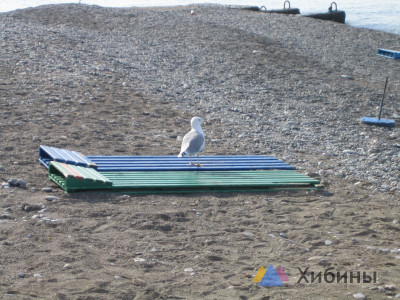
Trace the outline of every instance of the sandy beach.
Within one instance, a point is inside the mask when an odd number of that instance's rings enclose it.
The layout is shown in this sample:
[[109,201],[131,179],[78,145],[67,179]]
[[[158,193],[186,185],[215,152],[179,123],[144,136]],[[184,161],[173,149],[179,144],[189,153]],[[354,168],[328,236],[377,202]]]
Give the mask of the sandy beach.
[[[392,299],[400,297],[400,133],[398,127],[400,120],[400,61],[375,55],[378,48],[399,50],[400,36],[297,16],[287,16],[214,5],[196,5],[184,7],[114,9],[83,5],[51,5],[0,14],[0,292],[1,299]],[[192,116],[201,116],[205,121],[206,144],[203,154],[239,154],[272,155],[297,167],[298,171],[320,180],[325,185],[322,191],[254,193],[149,194],[144,195],[85,192],[67,194],[47,178],[47,170],[38,163],[38,148],[42,145],[74,150],[87,155],[178,155],[182,137],[189,129]],[[252,281],[260,266],[282,267],[289,280],[281,287],[262,286]],[[395,120],[397,128],[383,128],[359,124],[361,116],[377,117],[386,75],[389,80],[382,117]],[[20,186],[13,186],[17,178]]]

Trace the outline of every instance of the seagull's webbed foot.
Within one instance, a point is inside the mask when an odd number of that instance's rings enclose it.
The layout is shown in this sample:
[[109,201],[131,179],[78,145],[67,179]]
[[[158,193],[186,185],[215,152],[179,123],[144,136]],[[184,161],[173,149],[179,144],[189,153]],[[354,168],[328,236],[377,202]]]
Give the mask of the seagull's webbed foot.
[[192,165],[199,167],[201,167],[203,166],[199,163],[196,163]]

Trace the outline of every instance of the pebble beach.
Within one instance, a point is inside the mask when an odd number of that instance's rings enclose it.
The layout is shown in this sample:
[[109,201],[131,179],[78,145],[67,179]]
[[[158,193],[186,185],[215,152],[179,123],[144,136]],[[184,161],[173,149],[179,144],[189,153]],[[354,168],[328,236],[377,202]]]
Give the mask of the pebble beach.
[[[236,7],[216,5],[199,5],[158,8],[114,8],[72,4],[43,6],[0,14],[0,198],[1,210],[0,294],[19,299],[34,297],[46,299],[268,299],[385,299],[400,297],[399,201],[400,197],[400,105],[400,61],[376,55],[378,48],[399,50],[400,36],[388,33],[303,17],[263,13]],[[178,155],[181,141],[193,116],[203,117],[206,140],[204,154],[245,154],[272,155],[297,167],[300,172],[321,180],[325,187],[322,191],[263,193],[216,193],[177,195],[130,195],[95,193],[66,194],[47,179],[46,170],[37,163],[39,145],[59,147],[94,155]],[[299,283],[300,271],[307,268],[316,273],[332,267],[338,272],[377,272],[375,283]],[[284,287],[261,287],[252,281],[260,265],[266,267],[282,265],[289,279]],[[386,77],[388,81],[382,117],[395,120],[397,127],[389,128],[360,124],[361,117],[378,115]]]

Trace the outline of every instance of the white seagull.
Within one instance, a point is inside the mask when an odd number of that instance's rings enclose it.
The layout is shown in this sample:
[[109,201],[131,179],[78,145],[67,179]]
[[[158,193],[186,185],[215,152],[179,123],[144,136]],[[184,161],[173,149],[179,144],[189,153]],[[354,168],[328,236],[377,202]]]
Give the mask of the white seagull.
[[[200,167],[199,158],[199,153],[203,150],[205,143],[205,138],[201,126],[204,122],[202,118],[198,117],[193,117],[191,120],[191,131],[186,134],[183,138],[182,143],[181,150],[178,157],[182,157],[186,155],[190,155],[190,164]],[[192,155],[197,155],[197,164],[192,164]]]

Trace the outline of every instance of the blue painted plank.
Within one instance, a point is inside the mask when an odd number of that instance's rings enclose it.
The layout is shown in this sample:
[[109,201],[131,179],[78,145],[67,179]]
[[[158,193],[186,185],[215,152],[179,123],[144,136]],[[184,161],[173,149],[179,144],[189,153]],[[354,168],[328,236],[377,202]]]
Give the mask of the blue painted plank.
[[[99,171],[214,171],[243,170],[270,170],[274,169],[281,170],[293,170],[296,168],[272,156],[252,155],[232,155],[200,156],[201,167],[194,166],[189,164],[190,157],[179,158],[175,156],[84,156],[79,152],[44,146],[40,146],[39,153],[39,161],[47,167],[51,161],[55,161],[78,166],[95,167]],[[197,162],[197,158],[193,156],[193,162]]]
[[389,50],[385,49],[378,49],[378,51],[377,55],[394,59],[400,59],[400,52],[398,51]]
[[90,160],[86,158],[79,152],[62,149],[41,145],[39,149],[39,162],[48,168],[51,161],[53,161],[65,163],[79,166],[92,167],[96,166]]
[[[296,168],[273,157],[261,156],[200,156],[201,168],[190,164],[190,157],[179,158],[174,156],[120,156],[116,157],[112,156],[88,156],[87,158],[96,163],[98,171],[163,171],[191,171],[236,170],[269,170],[273,169],[288,170],[293,170]],[[192,161],[197,163],[197,158],[193,158]]]
[[396,121],[387,119],[381,118],[382,119],[371,117],[362,117],[361,119],[362,123],[369,125],[373,125],[387,127],[395,127],[395,122]]

